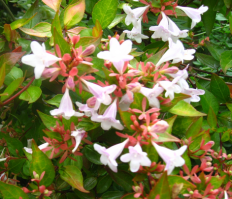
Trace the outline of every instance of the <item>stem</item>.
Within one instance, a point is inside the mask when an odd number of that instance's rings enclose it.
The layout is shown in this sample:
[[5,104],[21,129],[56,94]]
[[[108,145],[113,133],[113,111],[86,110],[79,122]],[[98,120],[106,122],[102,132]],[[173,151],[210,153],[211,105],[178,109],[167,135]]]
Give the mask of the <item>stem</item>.
[[[229,24],[225,25],[225,26],[213,29],[212,31],[217,30],[222,28],[229,27]],[[197,36],[201,35],[206,33],[207,32],[204,32],[194,35],[194,37]]]
[[[207,81],[211,81],[211,79],[207,78],[206,78],[192,74],[188,74],[191,76],[195,77],[199,79],[202,79]],[[232,85],[232,83],[228,82],[224,82],[228,85]]]
[[7,5],[4,1],[5,0],[0,0],[1,4],[2,3],[6,10],[9,14],[13,21],[15,21],[15,18],[13,14]]
[[31,85],[35,78],[34,76],[27,85],[20,90],[20,91],[10,98],[2,103],[1,105],[0,103],[0,107],[7,105],[9,103],[19,95],[23,92]]

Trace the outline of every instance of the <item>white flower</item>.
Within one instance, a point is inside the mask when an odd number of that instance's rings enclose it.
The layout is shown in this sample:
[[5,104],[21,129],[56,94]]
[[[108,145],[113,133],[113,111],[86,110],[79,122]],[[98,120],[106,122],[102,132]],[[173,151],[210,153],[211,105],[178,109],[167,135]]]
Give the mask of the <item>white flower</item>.
[[85,115],[89,117],[90,117],[96,113],[96,109],[95,111],[94,108],[87,107],[89,106],[87,104],[83,104],[79,102],[76,102],[76,104],[79,108],[79,110],[85,112]]
[[106,109],[103,115],[100,115],[96,114],[91,117],[91,120],[97,122],[101,122],[101,125],[102,129],[107,130],[108,130],[112,127],[113,127],[119,130],[123,130],[124,127],[123,126],[120,122],[119,120],[116,120],[117,108],[117,103],[116,105],[117,99],[115,99],[113,103]]
[[194,102],[198,102],[200,101],[200,97],[197,95],[204,95],[205,93],[205,91],[201,89],[200,89],[186,88],[188,89],[184,89],[183,88],[182,93],[192,96],[189,98],[183,100],[187,102],[187,103]]
[[178,6],[176,8],[180,9],[185,12],[185,13],[188,17],[192,19],[191,30],[196,24],[197,23],[201,21],[201,14],[202,14],[208,10],[208,7],[203,5],[197,9],[192,8],[188,7],[184,7]]
[[130,6],[126,5],[124,5],[123,8],[124,11],[127,15],[125,19],[125,22],[127,26],[131,24],[132,22],[133,26],[137,27],[138,23],[137,21],[142,15],[149,6],[141,7],[136,8],[132,10]]
[[47,67],[62,59],[51,54],[46,52],[45,46],[43,42],[42,46],[37,42],[36,41],[32,41],[31,44],[31,49],[33,53],[33,54],[23,56],[22,58],[22,62],[33,67],[35,67],[34,71],[35,75],[35,78],[38,79],[40,78],[46,66]]
[[179,70],[177,73],[173,74],[168,74],[172,77],[175,78],[179,77],[179,79],[176,83],[182,88],[180,89],[188,89],[189,87],[189,86],[186,80],[188,77],[188,75],[187,68],[186,68],[182,70]]
[[0,162],[4,161],[8,158],[1,158],[4,157],[4,152],[5,148],[3,148],[3,149],[0,156]]
[[129,97],[127,93],[124,95],[122,97],[119,103],[119,108],[123,111],[127,111],[130,107],[131,104],[134,100],[134,93],[128,90],[127,91],[129,94],[130,92],[131,98]]
[[77,112],[73,109],[73,105],[71,99],[69,95],[69,90],[67,87],[66,90],[61,100],[60,105],[58,109],[53,109],[55,110],[50,111],[50,114],[54,116],[55,115],[62,115],[65,119],[69,119],[73,116],[80,117],[84,115],[85,114]]
[[226,191],[224,191],[224,199],[228,199],[228,195]]
[[185,50],[183,45],[181,41],[179,40],[178,39],[175,43],[170,37],[169,40],[169,48],[164,54],[156,65],[157,66],[158,66],[163,63],[167,61],[173,60],[172,64],[173,63],[183,62],[185,60],[191,60],[195,57],[191,54],[193,54],[197,51],[195,49],[191,49]]
[[138,43],[141,43],[142,41],[142,39],[148,39],[149,37],[145,35],[142,34],[141,22],[142,18],[141,17],[138,21],[138,25],[133,27],[131,31],[129,30],[124,30],[123,32],[127,33],[127,37],[130,39],[134,40]]
[[151,26],[148,30],[155,31],[152,36],[152,38],[156,39],[157,38],[162,38],[162,41],[167,41],[171,36],[171,38],[176,40],[179,38],[183,38],[188,36],[187,32],[189,31],[187,30],[180,30],[176,24],[168,17],[166,16],[164,12],[161,12],[162,16],[162,20],[160,22],[158,26]]
[[111,98],[109,94],[111,94],[115,90],[117,86],[113,84],[113,85],[108,86],[104,87],[102,87],[98,85],[87,81],[83,79],[82,82],[84,82],[86,86],[87,86],[89,90],[95,97],[96,102],[95,100],[94,110],[98,110],[100,106],[101,103],[108,105],[112,102]]
[[116,161],[117,157],[121,154],[125,146],[129,140],[130,139],[127,139],[123,142],[112,146],[107,149],[104,147],[103,147],[98,144],[94,144],[94,149],[100,154],[101,154],[100,160],[102,164],[107,165],[111,168],[110,169],[114,171],[115,172],[117,172],[117,167],[118,165]]
[[121,75],[122,74],[125,60],[126,61],[128,61],[133,59],[133,56],[128,54],[131,52],[132,48],[132,42],[129,40],[124,41],[121,45],[120,45],[119,41],[115,38],[111,38],[110,43],[110,47],[109,51],[107,51],[99,52],[97,55],[98,58],[102,59],[107,60],[113,63],[115,67],[118,71]]
[[139,143],[137,143],[134,147],[130,146],[128,147],[129,149],[129,153],[125,154],[120,157],[120,160],[123,162],[130,162],[130,168],[131,172],[137,172],[139,170],[140,166],[146,166],[150,167],[151,165],[151,160],[147,157],[147,153],[142,151],[142,149]]
[[181,157],[186,150],[187,149],[187,145],[182,146],[182,147],[177,150],[172,150],[158,145],[154,142],[152,142],[153,146],[157,149],[156,150],[161,157],[163,159],[166,164],[165,170],[167,170],[168,175],[171,174],[171,173],[175,167],[180,167],[184,165],[185,164],[185,160]]
[[[49,146],[49,143],[46,142],[46,143],[40,145],[37,147],[41,150]],[[32,154],[33,151],[32,150],[29,146],[28,147],[24,147],[25,151],[28,153]]]
[[160,86],[161,86],[166,90],[165,97],[168,97],[168,95],[170,99],[173,100],[174,98],[174,93],[181,93],[182,90],[180,86],[175,84],[177,83],[176,82],[179,80],[176,80],[180,78],[178,76],[177,78],[172,81],[173,82],[167,81],[160,81],[158,82]]
[[76,143],[74,149],[72,151],[73,154],[77,149],[80,143],[86,132],[82,129],[76,129],[76,130],[71,132],[71,137],[72,135],[75,139]]
[[160,108],[160,103],[158,99],[156,98],[165,90],[161,87],[159,87],[159,84],[157,84],[151,89],[152,88],[141,87],[140,91],[139,92],[145,96],[148,100],[151,107]]

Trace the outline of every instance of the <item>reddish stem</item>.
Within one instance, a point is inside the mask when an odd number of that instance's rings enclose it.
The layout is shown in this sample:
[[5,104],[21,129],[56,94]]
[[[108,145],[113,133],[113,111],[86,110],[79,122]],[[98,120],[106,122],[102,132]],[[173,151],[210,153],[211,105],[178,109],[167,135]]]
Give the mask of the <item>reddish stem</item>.
[[28,84],[24,87],[17,93],[13,96],[1,104],[0,103],[0,107],[7,105],[9,103],[23,92],[31,85],[35,78],[36,77],[33,77]]

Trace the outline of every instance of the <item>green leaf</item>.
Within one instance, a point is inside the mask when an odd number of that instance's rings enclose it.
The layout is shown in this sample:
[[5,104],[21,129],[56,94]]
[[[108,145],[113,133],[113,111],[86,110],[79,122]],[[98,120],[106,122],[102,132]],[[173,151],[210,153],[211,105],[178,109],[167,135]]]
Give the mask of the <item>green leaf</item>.
[[220,63],[223,71],[226,75],[227,70],[232,67],[232,50],[228,51],[226,51],[221,54]]
[[121,198],[122,195],[123,197],[124,193],[125,192],[119,191],[109,191],[105,193],[101,196],[101,199],[117,199]]
[[180,142],[180,140],[176,137],[175,137],[172,135],[168,133],[156,133],[158,136],[159,137],[155,140],[158,142]]
[[214,69],[218,69],[220,66],[219,60],[218,62],[215,58],[212,57],[212,56],[200,53],[196,53],[196,56],[199,61],[203,64],[209,67]]
[[126,16],[126,14],[117,14],[114,19],[108,27],[110,29],[114,27],[118,24],[123,20],[124,20],[124,19]]
[[4,101],[10,97],[19,87],[22,83],[24,79],[25,78],[19,78],[15,80],[4,90],[3,94],[4,93],[7,93],[8,95],[1,96],[1,101]]
[[56,126],[56,122],[58,122],[60,124],[62,123],[57,119],[52,116],[48,115],[45,114],[37,110],[38,113],[44,125],[49,129],[51,129],[51,127],[55,127]]
[[145,60],[144,64],[148,63],[146,62],[151,62],[156,65],[163,55],[167,49],[168,48],[165,48],[161,50],[154,55],[149,58]]
[[[130,193],[128,194],[127,194],[120,198],[123,199],[137,199],[134,197],[135,193]],[[140,199],[140,198],[139,197],[139,199]]]
[[83,118],[82,121],[81,120],[78,124],[78,128],[81,128],[85,130],[85,131],[89,131],[95,129],[100,126],[100,123],[97,123],[90,120],[92,119],[87,118]]
[[59,46],[61,53],[62,56],[66,53],[70,54],[71,53],[69,44],[65,41],[65,40],[59,33],[56,29],[57,28],[54,28],[54,32],[53,34],[54,38],[54,42],[55,46],[57,44]]
[[157,162],[159,160],[159,156],[153,145],[152,145],[150,141],[149,144],[145,145],[143,145],[143,151],[147,153],[149,159],[153,162]]
[[55,172],[54,167],[50,159],[39,149],[34,140],[32,142],[32,151],[33,151],[32,155],[32,159],[30,169],[30,173],[32,178],[34,178],[33,173],[34,170],[39,176],[45,171],[45,174],[43,178],[40,182],[40,186],[41,185],[49,186],[53,181],[55,177]]
[[64,24],[66,28],[66,29],[70,29],[73,26],[80,22],[84,15],[85,9],[85,0],[78,0],[76,3],[72,4],[71,4],[65,9],[64,16]]
[[184,177],[179,176],[171,175],[173,176],[168,176],[168,181],[170,188],[170,190],[172,190],[174,185],[177,184],[183,184],[182,191],[179,193],[186,193],[186,191],[189,187],[192,190],[196,188],[196,186],[188,181],[184,179],[182,178]]
[[217,126],[217,119],[216,115],[211,107],[210,106],[207,118],[207,121],[210,127],[212,128],[216,128]]
[[216,60],[220,61],[220,57],[223,51],[224,53],[224,50],[219,46],[214,44],[207,41],[206,40],[205,44],[207,48],[211,54]]
[[83,186],[83,177],[81,171],[76,166],[72,165],[69,165],[67,166],[62,167],[59,171],[61,179],[62,179],[72,186],[73,187],[77,189],[82,192],[87,193],[90,191],[85,190]]
[[46,99],[46,103],[53,105],[57,107],[59,107],[61,99],[62,99],[63,95],[61,94],[59,94],[55,96],[51,99],[47,100]]
[[205,90],[205,94],[204,95],[200,95],[201,100],[200,101],[200,102],[202,106],[203,111],[206,113],[208,113],[210,108],[211,107],[214,111],[216,115],[217,115],[219,108],[219,104],[217,99],[212,93],[207,90],[198,82],[196,82],[197,88]]
[[37,26],[35,26],[31,29],[21,27],[20,30],[29,35],[39,37],[50,37],[52,36],[51,31],[51,24],[46,22],[41,22],[37,24],[35,25]]
[[198,119],[196,120],[191,124],[186,132],[186,137],[187,139],[196,135],[201,131],[202,127],[203,117],[198,118],[200,119],[196,118]]
[[10,84],[10,83],[19,78],[22,78],[23,76],[23,71],[21,69],[14,66],[11,70],[6,76],[4,82],[5,85],[9,86]]
[[226,176],[227,175],[225,175],[221,177],[217,176],[219,177],[215,176],[212,176],[210,181],[209,184],[210,182],[213,187],[213,189],[217,189],[220,188],[220,187],[224,181]]
[[230,30],[230,31],[232,35],[232,16],[229,17]]
[[89,14],[91,14],[95,5],[98,1],[99,0],[85,0],[86,6],[86,12]]
[[211,92],[213,93],[216,98],[217,96],[217,98],[220,102],[225,103],[229,101],[230,101],[230,91],[228,87],[225,83],[220,77],[215,74],[212,74],[211,78],[210,87]]
[[203,0],[201,5],[208,6],[208,11],[203,14],[202,19],[207,35],[211,35],[210,34],[214,26],[215,21],[216,17],[216,10],[215,12],[214,8],[217,4],[219,2],[216,0]]
[[55,12],[59,11],[60,5],[62,1],[63,0],[42,0],[45,4],[54,10],[55,10]]
[[130,192],[132,189],[132,187],[134,184],[132,180],[133,178],[130,174],[124,171],[119,171],[116,173],[112,171],[108,168],[106,169],[109,174],[114,181],[119,185],[124,188],[126,192]]
[[168,130],[167,128],[166,132],[170,134],[172,133],[172,128],[175,121],[177,117],[177,115],[175,115],[167,119],[164,120],[169,124]]
[[100,22],[102,29],[105,29],[114,19],[116,15],[118,4],[118,0],[99,0],[95,5],[93,9],[92,16],[94,23],[95,23],[97,19]]
[[126,127],[130,130],[132,130],[130,126],[131,125],[133,125],[133,123],[131,119],[130,118],[132,115],[133,114],[126,111],[121,111],[119,108],[119,113],[122,121]]
[[23,26],[30,22],[35,16],[36,14],[33,15],[33,16],[29,18],[25,18],[19,19],[15,21],[10,24],[12,30],[14,30]]
[[54,29],[55,27],[60,36],[62,36],[62,30],[59,17],[59,12],[57,12],[52,22],[51,29],[52,34],[54,37]]
[[8,167],[10,170],[12,172],[16,174],[18,174],[21,170],[26,160],[27,159],[21,158],[23,159],[13,159],[9,161],[9,163]]
[[1,88],[3,84],[5,79],[5,63],[0,69],[0,86]]
[[21,188],[14,185],[3,183],[5,182],[0,181],[0,191],[2,194],[4,198],[5,199],[19,199],[21,197],[23,199],[29,199],[26,193],[24,193],[24,192]]
[[5,73],[6,75],[10,72],[13,67],[21,58],[25,53],[26,52],[9,52],[11,53],[6,53],[0,56],[0,67],[5,66]]
[[162,175],[161,177],[156,184],[152,189],[149,194],[147,198],[150,199],[155,199],[157,195],[161,196],[158,198],[163,199],[171,199],[171,191],[170,191],[168,179],[167,172],[165,171]]
[[29,104],[34,102],[41,96],[42,92],[43,91],[39,88],[41,87],[33,86],[31,85],[30,87],[19,96],[19,99],[26,101],[28,101]]
[[108,190],[112,183],[112,177],[111,179],[110,175],[106,175],[102,177],[98,180],[97,188],[96,186],[97,193],[102,193]]
[[90,190],[94,188],[97,184],[97,178],[95,177],[88,177],[90,178],[86,178],[84,181],[84,187],[86,190]]
[[179,101],[176,105],[169,110],[170,113],[182,116],[196,117],[199,116],[205,116],[206,114],[199,112],[190,104],[186,103],[188,102],[183,101]]
[[92,145],[88,145],[86,146],[85,146],[84,150],[84,154],[89,161],[95,164],[102,165],[102,163],[100,161],[100,154],[96,151],[94,149]]

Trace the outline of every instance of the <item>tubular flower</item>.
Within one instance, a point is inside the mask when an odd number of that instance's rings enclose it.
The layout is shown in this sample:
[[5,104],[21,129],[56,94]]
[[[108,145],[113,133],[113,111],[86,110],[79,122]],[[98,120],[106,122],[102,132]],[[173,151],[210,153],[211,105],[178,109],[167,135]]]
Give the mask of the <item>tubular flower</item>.
[[142,149],[139,143],[137,143],[134,147],[130,146],[129,147],[129,153],[125,154],[120,157],[120,160],[123,162],[130,162],[130,168],[131,172],[137,172],[139,170],[140,166],[146,166],[150,167],[151,165],[151,160],[147,157],[147,153],[142,151]]
[[177,150],[172,150],[158,145],[154,142],[152,142],[153,145],[158,153],[164,161],[166,164],[165,170],[167,170],[169,176],[175,167],[180,167],[184,165],[185,164],[185,160],[181,157],[186,150],[187,149],[187,145],[182,146],[182,147]]
[[107,165],[109,166],[112,171],[117,172],[117,167],[118,165],[116,161],[117,157],[121,154],[125,146],[129,140],[130,139],[127,139],[123,142],[112,146],[107,149],[106,148],[99,145],[98,144],[94,144],[94,149],[100,154],[101,154],[100,160],[102,164]]
[[76,129],[76,130],[71,132],[71,137],[72,135],[75,139],[76,143],[74,149],[72,151],[73,154],[77,149],[80,143],[86,132],[82,129]]
[[73,116],[80,117],[84,115],[83,113],[76,112],[73,108],[72,102],[71,99],[69,95],[69,89],[66,88],[66,90],[61,100],[61,101],[60,105],[58,109],[53,109],[55,110],[50,111],[50,114],[54,116],[55,115],[62,115],[64,118],[69,119]]
[[37,42],[36,41],[32,41],[31,44],[31,49],[33,53],[33,54],[23,56],[22,58],[22,62],[33,67],[35,67],[34,71],[35,75],[35,78],[38,79],[40,78],[46,66],[47,67],[62,59],[51,54],[46,52],[45,46],[43,42],[42,46]]

